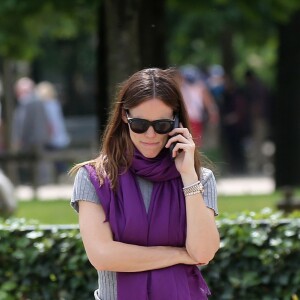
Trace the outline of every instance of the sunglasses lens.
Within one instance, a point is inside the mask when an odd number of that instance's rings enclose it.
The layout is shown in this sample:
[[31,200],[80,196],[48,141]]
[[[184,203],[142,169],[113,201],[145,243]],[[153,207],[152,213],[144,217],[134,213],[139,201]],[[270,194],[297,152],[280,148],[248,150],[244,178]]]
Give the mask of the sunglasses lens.
[[171,132],[173,128],[173,124],[174,122],[172,121],[157,121],[154,125],[154,129],[157,133],[161,134],[165,134],[170,132],[170,130]]
[[152,125],[156,133],[161,134],[166,134],[173,130],[174,125],[174,121],[170,120],[158,120],[151,122],[147,120],[143,119],[135,118],[128,118],[128,120],[130,127],[132,131],[139,134],[144,133],[148,130],[148,128]]
[[132,119],[130,123],[130,127],[133,132],[138,133],[143,133],[147,131],[150,125],[147,121],[148,120],[136,119]]

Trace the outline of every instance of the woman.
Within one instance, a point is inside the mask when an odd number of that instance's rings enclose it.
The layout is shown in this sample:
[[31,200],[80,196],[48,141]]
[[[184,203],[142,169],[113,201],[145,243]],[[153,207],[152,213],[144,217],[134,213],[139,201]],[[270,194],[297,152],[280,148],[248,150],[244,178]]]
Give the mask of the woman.
[[43,81],[36,86],[36,93],[38,97],[43,103],[47,117],[50,134],[50,139],[47,145],[47,149],[52,150],[60,150],[66,148],[70,143],[70,138],[67,131],[61,104],[58,99],[57,92],[55,87],[51,82]]
[[[211,171],[200,166],[200,159],[189,130],[188,119],[181,94],[175,80],[173,70],[145,69],[132,75],[120,88],[115,106],[104,134],[100,154],[96,159],[76,165],[72,171],[77,171],[71,204],[79,213],[80,230],[87,255],[91,263],[98,271],[99,287],[95,292],[95,299],[106,300],[110,299],[127,300],[138,299],[169,300],[207,299],[209,291],[196,265],[207,264],[214,256],[219,246],[219,237],[214,217],[217,213],[215,181]],[[175,116],[179,117],[180,127],[174,128]],[[176,143],[171,154],[169,149],[172,143]]]
[[[48,141],[44,146],[44,150],[49,153],[66,149],[70,143],[70,138],[66,128],[62,107],[61,103],[60,103],[55,85],[47,81],[43,81],[36,85],[35,91],[38,98],[42,103],[46,114],[47,123],[47,127],[49,135]],[[55,175],[55,179],[58,179],[61,175],[65,174],[68,169],[68,165],[66,161],[65,161],[59,159],[54,161],[54,167],[55,173],[51,172],[53,168],[50,162],[43,162],[43,177],[44,183],[48,183],[54,180],[53,175]]]
[[[188,113],[191,132],[193,136],[196,147],[201,147],[203,136],[206,116],[208,122],[211,126],[216,127],[219,121],[219,115],[218,110],[204,80],[203,76],[198,68],[191,65],[180,68],[179,73],[180,87],[181,91]],[[207,113],[207,116],[204,115]]]

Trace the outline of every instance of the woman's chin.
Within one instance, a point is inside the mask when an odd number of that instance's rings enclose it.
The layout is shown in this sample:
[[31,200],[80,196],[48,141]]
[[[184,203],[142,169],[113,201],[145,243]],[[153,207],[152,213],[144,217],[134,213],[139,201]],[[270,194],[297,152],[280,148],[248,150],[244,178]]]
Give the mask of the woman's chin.
[[160,153],[161,149],[139,149],[139,150],[144,157],[149,158],[155,158]]
[[149,158],[154,158],[160,153],[156,151],[157,152],[148,152],[142,151],[144,152],[141,152],[144,157]]

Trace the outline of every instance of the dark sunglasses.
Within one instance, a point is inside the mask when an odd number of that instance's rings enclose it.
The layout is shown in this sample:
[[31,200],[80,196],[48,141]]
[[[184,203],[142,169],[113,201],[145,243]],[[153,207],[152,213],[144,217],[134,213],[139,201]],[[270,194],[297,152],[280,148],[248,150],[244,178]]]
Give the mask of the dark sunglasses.
[[153,121],[145,120],[147,119],[136,118],[132,118],[128,117],[128,113],[126,111],[126,116],[131,130],[136,133],[140,134],[146,132],[150,126],[152,126],[155,132],[159,134],[166,134],[173,130],[174,126],[174,120],[166,119],[162,119]]

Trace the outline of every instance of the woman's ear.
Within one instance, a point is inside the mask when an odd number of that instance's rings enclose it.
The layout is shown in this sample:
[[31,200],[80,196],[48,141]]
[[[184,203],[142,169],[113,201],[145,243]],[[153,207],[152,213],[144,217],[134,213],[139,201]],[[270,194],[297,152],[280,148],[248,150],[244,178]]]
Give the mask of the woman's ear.
[[122,111],[122,119],[124,123],[128,123],[128,122],[125,110],[123,108]]

